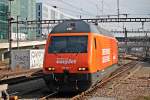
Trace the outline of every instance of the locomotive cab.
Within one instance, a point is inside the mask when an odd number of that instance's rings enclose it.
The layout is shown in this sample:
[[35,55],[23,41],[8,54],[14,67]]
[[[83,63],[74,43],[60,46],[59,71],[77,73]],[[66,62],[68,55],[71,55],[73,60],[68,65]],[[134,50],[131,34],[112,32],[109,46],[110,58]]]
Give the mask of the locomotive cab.
[[[94,25],[92,25],[80,20],[68,20],[56,25],[48,36],[48,39],[45,48],[45,52],[43,68],[45,75],[44,79],[46,83],[51,91],[58,90],[63,92],[68,91],[83,91],[87,89],[94,83],[100,80],[104,75],[103,70],[109,66],[113,65],[117,63],[117,59],[112,60],[112,56],[113,57],[117,58],[117,46],[114,38],[110,36],[109,37],[103,36],[103,34],[99,34],[99,35],[96,33],[104,33],[99,31]],[[109,61],[109,63],[105,61],[106,65],[102,63],[103,58],[102,52],[103,54],[103,47],[105,52],[109,50],[113,51],[113,53],[109,52],[108,56],[104,54],[105,58],[104,59]],[[105,46],[103,46],[103,41],[107,44],[110,44]],[[110,67],[112,68],[107,71],[109,71],[115,68]],[[112,47],[111,44],[115,44]],[[109,42],[114,41],[111,43]],[[108,40],[107,37],[109,38]]]

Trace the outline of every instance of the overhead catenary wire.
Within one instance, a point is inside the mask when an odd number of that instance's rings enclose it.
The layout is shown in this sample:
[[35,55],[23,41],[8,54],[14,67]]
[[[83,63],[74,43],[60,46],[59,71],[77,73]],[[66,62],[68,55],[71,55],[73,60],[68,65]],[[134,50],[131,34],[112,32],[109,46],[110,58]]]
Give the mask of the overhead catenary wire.
[[103,6],[104,4],[103,9],[107,10],[111,11],[110,10],[114,12],[114,10],[110,7],[111,5],[104,1],[103,2]]
[[[85,18],[85,16],[88,17],[95,17],[95,15],[89,15],[89,13],[83,11],[83,8],[81,13],[81,8],[79,12],[79,10],[71,9],[70,9],[66,7],[62,7],[58,5],[57,6],[53,6],[55,5],[51,3],[48,3],[48,5],[55,8],[56,9],[63,10],[61,11],[65,10],[65,12],[70,12],[68,13],[77,14],[74,16],[84,15]],[[57,1],[56,5],[58,3]],[[54,2],[56,2],[55,0]],[[52,1],[53,1],[54,0],[52,0]],[[61,2],[60,1],[60,3],[61,3]]]
[[83,15],[91,17],[96,17],[94,15],[92,16],[86,13],[82,12],[82,13],[79,11],[74,10],[65,8],[59,7],[58,8],[60,9],[68,11],[66,12],[77,13],[81,13]]
[[[115,10],[114,8],[114,10],[110,8],[111,5],[106,2],[104,1],[106,0],[99,0],[101,1],[98,0],[97,3],[93,3],[95,2],[91,0],[88,0],[89,3],[95,5],[95,6],[97,10],[97,15],[100,16],[107,16],[107,15],[111,16],[112,15],[112,16],[116,14],[104,14],[108,12],[104,12],[106,11],[109,11],[114,12]],[[101,14],[99,12],[100,10]],[[100,9],[100,7],[101,7],[101,8]]]
[[90,4],[97,5],[97,4],[93,2],[95,0],[85,0],[90,2]]
[[90,13],[92,12],[87,11],[82,8],[77,7],[74,5],[65,1],[61,0],[58,2],[64,3],[64,4],[69,6],[80,11],[80,12],[84,12],[90,15],[95,16],[95,14]]
[[[99,1],[100,0],[95,1],[91,0],[85,0],[87,1],[91,4],[89,5],[93,5],[96,9],[97,11],[97,17],[99,15],[99,11],[102,11],[98,8],[100,8]],[[93,3],[96,2],[98,3]]]

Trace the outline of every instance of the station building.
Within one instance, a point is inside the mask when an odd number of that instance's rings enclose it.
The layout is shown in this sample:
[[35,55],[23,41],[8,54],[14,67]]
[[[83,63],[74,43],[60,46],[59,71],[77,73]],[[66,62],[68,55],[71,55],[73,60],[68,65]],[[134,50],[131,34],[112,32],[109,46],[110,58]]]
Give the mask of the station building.
[[0,40],[7,39],[8,37],[7,32],[8,34],[8,22],[7,20],[8,16],[7,18],[8,8],[8,1],[6,0],[0,0]]
[[[11,18],[12,16],[14,20],[12,21],[17,21],[17,17],[18,17],[18,21],[23,21],[25,22],[33,20],[48,20],[65,19],[73,19],[77,17],[75,17],[65,13],[57,7],[57,3],[56,5],[51,5],[51,2],[48,0],[12,0],[11,3]],[[39,37],[40,37],[44,35],[46,36],[49,32],[50,34],[51,28],[54,26],[50,25],[44,25],[38,24],[34,26],[30,26],[33,27],[37,27],[33,29],[29,29],[28,27],[29,27],[26,23],[22,25],[19,24],[18,31],[20,41],[23,36],[23,40],[25,36],[28,40],[36,40],[38,36]],[[9,4],[9,0],[0,0],[0,43],[3,39],[7,40],[8,38],[8,14],[10,5]],[[17,36],[17,24],[12,24],[12,36],[13,40],[16,40]]]
[[[51,20],[66,19],[75,19],[76,17],[70,15],[65,13],[58,8],[57,5],[53,5],[47,0],[38,0],[36,4],[36,20]],[[46,34],[50,33],[52,27],[54,27],[54,25],[45,25],[37,24],[37,37],[41,37],[43,35],[48,35]]]
[[[36,18],[36,14],[35,16],[36,12],[36,0],[14,0],[13,2],[12,0],[11,10],[11,14],[14,19],[14,21],[17,21],[17,15],[18,17],[18,21],[21,21],[19,20],[26,22],[28,20],[35,20]],[[36,31],[32,30],[25,29],[25,27],[27,27],[26,23],[25,25],[19,25],[18,31],[20,35],[21,34],[23,37],[25,33],[26,34],[28,39],[34,39],[36,37],[35,33],[36,35]],[[12,26],[12,33],[13,31],[12,35],[16,35],[17,31],[17,26],[18,25],[14,24]],[[20,38],[22,37],[20,36],[19,36]]]

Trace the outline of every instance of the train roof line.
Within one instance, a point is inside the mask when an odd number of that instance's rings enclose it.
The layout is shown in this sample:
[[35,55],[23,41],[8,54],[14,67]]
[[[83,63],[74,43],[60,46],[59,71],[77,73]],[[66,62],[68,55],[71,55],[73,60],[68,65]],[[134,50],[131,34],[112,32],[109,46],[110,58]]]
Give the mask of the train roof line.
[[78,19],[79,20],[73,19],[64,21],[61,23],[57,25],[52,29],[51,34],[64,33],[84,33],[82,32],[87,33],[92,33],[90,32],[94,33],[97,33],[112,37],[114,37],[111,32],[108,31],[93,23],[88,23],[82,20]]

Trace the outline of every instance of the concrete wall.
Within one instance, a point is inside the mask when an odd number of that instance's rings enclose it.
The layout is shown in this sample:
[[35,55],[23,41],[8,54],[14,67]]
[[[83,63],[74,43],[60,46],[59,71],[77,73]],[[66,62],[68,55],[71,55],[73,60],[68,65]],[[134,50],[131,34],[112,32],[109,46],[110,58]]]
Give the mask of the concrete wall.
[[13,70],[17,68],[26,69],[43,68],[42,67],[43,65],[44,51],[43,49],[40,49],[36,50],[14,50],[10,53],[12,54],[11,59],[12,60],[11,69]]

